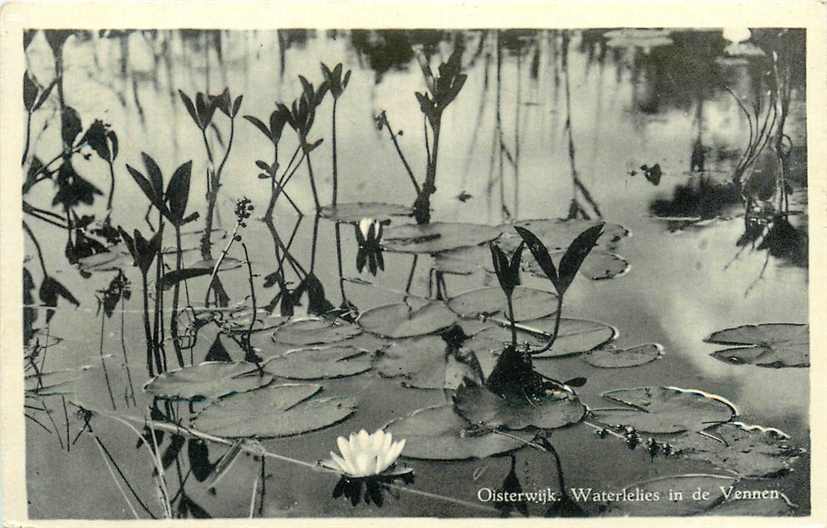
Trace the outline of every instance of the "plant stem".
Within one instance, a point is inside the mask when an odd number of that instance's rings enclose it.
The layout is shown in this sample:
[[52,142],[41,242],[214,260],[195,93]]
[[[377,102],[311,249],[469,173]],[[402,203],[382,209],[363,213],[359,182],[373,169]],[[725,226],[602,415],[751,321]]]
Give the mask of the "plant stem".
[[25,164],[28,154],[30,146],[31,128],[32,114],[31,110],[27,112],[26,126],[26,130],[24,148],[22,157],[21,166]]
[[252,313],[250,323],[243,341],[245,348],[245,354],[249,357],[254,357],[252,346],[250,341],[257,314],[257,303],[253,279],[253,273],[246,243],[242,243],[242,247],[244,252],[246,264],[248,269],[248,278],[250,290],[252,307]]
[[[312,166],[310,152],[306,152],[305,156],[311,187],[312,192],[315,205],[317,212],[320,208],[320,203],[318,199],[318,195],[313,171]],[[305,138],[302,138],[302,142],[303,148],[307,148],[308,146]]]
[[555,316],[555,324],[554,328],[553,333],[549,341],[544,347],[540,349],[535,351],[531,351],[531,355],[542,353],[551,349],[558,336],[559,329],[562,311],[563,301],[563,295],[558,294],[557,310]]
[[150,327],[149,316],[148,281],[147,274],[142,272],[142,283],[143,305],[143,321],[147,347],[146,356],[147,368],[149,377],[154,377],[153,362],[152,328]]
[[[162,312],[163,292],[161,284],[163,273],[163,252],[159,251],[156,257],[155,301],[154,305],[153,322],[153,345],[156,355],[156,366],[159,370],[159,372],[167,370],[166,358],[161,356],[163,336],[161,335],[162,321]],[[159,226],[158,230],[161,234],[161,247],[163,247],[163,227],[164,229],[163,217],[159,210],[158,218]]]
[[508,308],[512,340],[512,346],[516,348],[517,342],[517,337],[515,321],[515,317],[512,296],[513,292],[506,295]]
[[229,240],[215,264],[210,277],[205,294],[204,306],[209,306],[209,295],[221,264],[227,255],[234,241],[240,227],[240,223],[236,223],[235,227],[229,238]]
[[108,197],[107,202],[107,209],[108,211],[112,209],[113,198],[115,187],[115,179],[113,163],[111,160],[108,160],[109,171],[110,175],[110,185]]
[[44,258],[43,258],[41,246],[31,230],[24,220],[22,223],[23,228],[35,246],[37,253],[38,258],[42,272],[44,278],[48,277],[47,271]]
[[[176,358],[180,367],[184,367],[184,360],[179,341],[178,324],[178,311],[180,292],[180,281],[176,281],[173,290],[172,311],[170,319],[170,331]],[[181,229],[179,224],[174,224],[175,235],[176,239],[176,271],[180,271],[182,267]]]
[[416,192],[417,196],[421,193],[421,189],[415,178],[414,174],[403,153],[389,122],[385,111],[383,111],[381,115],[384,124],[393,143],[397,153],[405,168],[410,178],[412,184]]
[[[132,401],[132,405],[137,405],[134,394],[134,387],[131,375],[131,371],[129,366],[125,338],[125,301],[122,295],[121,300],[121,320],[120,337],[125,368],[129,385],[130,392],[128,396],[131,396]],[[129,397],[125,397],[127,407],[129,404]]]
[[106,314],[101,312],[101,322],[99,346],[99,354],[102,368],[108,393],[113,410],[117,410],[117,408],[113,394],[107,368],[105,362],[103,351],[104,337],[104,333]]
[[338,99],[334,98],[333,102],[332,117],[332,154],[333,176],[332,205],[334,208],[337,204],[338,182],[337,150],[336,127],[336,112]]

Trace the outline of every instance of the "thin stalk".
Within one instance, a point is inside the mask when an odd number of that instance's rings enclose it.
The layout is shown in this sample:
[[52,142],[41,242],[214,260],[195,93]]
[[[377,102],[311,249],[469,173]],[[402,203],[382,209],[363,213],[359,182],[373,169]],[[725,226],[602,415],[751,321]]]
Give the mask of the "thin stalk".
[[113,163],[111,160],[107,160],[109,168],[110,182],[110,186],[107,201],[107,211],[112,210],[113,205],[113,199],[115,187],[115,179]]
[[57,425],[52,415],[52,411],[47,407],[45,400],[42,400],[43,405],[48,418],[52,425],[56,434],[61,450],[64,449],[63,441]]
[[[318,199],[318,194],[315,181],[311,160],[310,152],[306,152],[305,158],[309,176],[311,188],[315,205],[317,211],[321,208],[320,203]],[[302,138],[303,148],[307,148],[306,138]]]
[[41,247],[37,239],[25,221],[23,221],[22,224],[24,231],[26,232],[36,248],[38,259],[44,278],[48,276],[44,258],[43,259],[42,251]]
[[403,153],[389,122],[385,111],[383,111],[381,115],[384,124],[393,143],[397,153],[405,168],[409,176],[417,195],[421,194],[421,189],[415,178],[414,174]]
[[27,113],[25,138],[24,147],[22,158],[21,165],[25,165],[26,159],[27,159],[30,146],[31,129],[32,113],[33,112],[29,111]]
[[531,351],[532,355],[541,353],[550,350],[557,338],[559,330],[561,318],[563,302],[563,295],[558,295],[557,309],[555,316],[555,323],[553,333],[548,343],[544,347],[540,349],[535,351]]
[[133,382],[131,376],[131,372],[128,361],[128,356],[126,348],[125,335],[125,301],[123,297],[121,297],[121,320],[120,337],[125,369],[126,370],[130,393],[124,396],[128,407],[129,403],[129,398],[131,395],[132,401],[132,405],[136,405],[135,395]]
[[245,347],[245,353],[251,357],[254,356],[252,346],[250,341],[257,314],[257,302],[253,280],[253,275],[251,263],[246,244],[242,242],[242,248],[244,252],[245,260],[248,270],[248,277],[251,297],[252,309],[252,313],[249,326],[243,340]]
[[209,295],[221,264],[226,257],[234,241],[240,227],[240,223],[236,223],[235,227],[226,246],[217,260],[214,266],[206,289],[204,302],[205,306],[209,306]]
[[100,329],[99,352],[100,359],[109,397],[114,411],[117,409],[111,386],[111,384],[104,358],[103,350],[105,321],[106,317],[104,313],[101,313],[101,325]]
[[512,297],[512,293],[506,295],[508,308],[511,332],[512,340],[512,346],[516,349],[517,341],[517,336],[515,322],[515,316]]
[[[170,320],[170,331],[172,338],[173,345],[179,367],[184,367],[184,360],[179,341],[178,324],[178,312],[180,292],[180,280],[174,284],[173,293],[172,308]],[[182,256],[181,227],[176,223],[174,226],[176,242],[176,271],[180,272],[182,265]]]
[[65,396],[61,395],[62,407],[63,407],[65,424],[66,435],[67,445],[67,452],[71,450],[70,440],[71,436],[70,429],[70,424],[66,402]]
[[[162,306],[163,292],[161,284],[163,273],[163,252],[159,252],[156,256],[155,302],[154,302],[153,325],[153,345],[156,352],[156,366],[163,371],[167,371],[166,359],[161,356],[161,343],[164,337],[159,333],[161,332]],[[159,210],[158,219],[159,225],[158,229],[161,234],[161,239],[163,242],[163,217]],[[162,364],[159,360],[163,360]]]
[[152,341],[152,331],[149,320],[149,309],[148,286],[148,281],[147,274],[142,272],[142,286],[143,308],[143,321],[147,348],[146,355],[147,369],[149,377],[154,377],[153,360],[153,355],[154,349]]
[[101,442],[97,436],[95,436],[95,441],[101,455],[101,457],[105,464],[117,488],[121,494],[124,500],[127,504],[134,518],[139,520],[139,516],[122,486],[103,450]]
[[333,102],[332,117],[332,157],[333,175],[332,206],[335,207],[337,203],[338,183],[337,147],[336,128],[336,112],[338,99],[334,98]]
[[[266,211],[264,217],[265,218],[271,217],[276,203],[277,197],[277,188],[276,171],[272,171],[270,175],[270,179],[271,191],[270,200]],[[278,164],[278,144],[274,144],[274,154],[273,158],[274,160],[273,164]]]

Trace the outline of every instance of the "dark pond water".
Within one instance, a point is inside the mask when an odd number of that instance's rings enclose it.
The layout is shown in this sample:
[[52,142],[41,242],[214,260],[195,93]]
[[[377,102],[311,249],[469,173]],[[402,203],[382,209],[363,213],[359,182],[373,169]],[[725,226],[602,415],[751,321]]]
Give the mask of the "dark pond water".
[[[111,124],[119,139],[111,224],[151,232],[144,219],[148,203],[124,165],[142,168],[141,151],[156,159],[168,181],[176,166],[193,160],[188,212],[199,211],[202,218],[183,227],[185,233],[204,229],[207,162],[202,138],[176,91],[244,94],[218,196],[213,256],[218,256],[235,224],[235,200],[249,196],[256,210],[241,233],[249,253],[259,308],[280,290],[264,284],[286,244],[298,270],[313,270],[333,306],[342,305],[343,295],[361,311],[402,300],[405,295],[453,297],[472,288],[497,285],[496,276],[479,268],[469,275],[441,274],[442,288],[435,287],[432,256],[384,252],[384,272],[357,271],[358,244],[352,226],[314,217],[313,195],[304,165],[285,188],[305,217],[280,197],[270,226],[259,219],[271,198],[268,182],[257,177],[256,159],[272,163],[272,145],[241,114],[267,119],[277,100],[287,102],[302,94],[298,74],[320,83],[319,62],[352,70],[350,82],[337,104],[338,202],[383,202],[410,206],[417,197],[386,129],[377,129],[375,117],[384,111],[418,181],[425,180],[424,121],[413,92],[427,89],[413,50],[430,56],[434,68],[457,45],[465,45],[461,63],[468,80],[443,117],[431,221],[499,225],[512,220],[567,217],[572,212],[624,226],[632,233],[613,248],[631,265],[624,274],[604,281],[579,276],[565,297],[564,316],[606,322],[618,329],[617,347],[661,343],[664,358],[630,369],[593,368],[578,355],[533,361],[538,371],[557,379],[588,378],[576,395],[591,408],[607,407],[600,393],[624,387],[667,386],[704,390],[735,403],[740,421],[784,430],[793,446],[809,449],[809,369],[732,364],[709,355],[723,346],[703,342],[711,332],[744,324],[770,322],[808,323],[808,305],[805,95],[800,70],[791,68],[791,103],[784,129],[792,146],[788,224],[774,218],[775,233],[749,243],[749,230],[740,196],[727,185],[750,133],[749,124],[725,85],[746,99],[766,97],[765,58],[727,56],[720,31],[677,31],[664,35],[607,37],[603,31],[422,33],[413,34],[364,32],[171,32],[71,36],[63,46],[63,99],[78,112],[85,128],[96,118]],[[68,395],[28,399],[27,404],[51,408],[54,428],[44,411],[28,409],[44,426],[27,419],[27,484],[31,518],[132,518],[93,435],[86,433],[66,449],[84,423],[72,403],[133,418],[139,431],[151,396],[140,389],[147,379],[140,273],[127,257],[120,264],[131,283],[132,296],[107,317],[96,310],[98,297],[117,273],[99,270],[85,277],[66,259],[66,231],[28,216],[48,271],[78,299],[79,308],[62,299],[47,328],[45,309],[37,310],[36,339],[51,346],[35,360],[46,373],[88,365]],[[479,488],[501,488],[513,461],[507,456],[445,462],[403,458],[415,470],[414,484],[396,484],[422,493],[388,490],[382,508],[332,497],[338,477],[286,461],[243,454],[212,489],[192,475],[186,448],[164,470],[175,513],[186,496],[212,517],[246,517],[262,470],[268,478],[254,505],[260,516],[493,516],[500,511],[476,498]],[[359,409],[348,419],[318,431],[260,442],[268,451],[313,464],[336,449],[336,436],[378,428],[417,409],[451,402],[446,391],[409,388],[372,370],[352,377],[319,381],[326,395],[352,396]],[[555,430],[550,438],[561,459],[566,486],[615,490],[644,479],[689,473],[728,474],[710,463],[681,457],[650,457],[642,447],[630,451],[619,438],[597,438],[593,428],[582,424]],[[99,415],[89,423],[152,514],[161,516],[151,457],[126,425]],[[330,95],[319,109],[310,139],[325,138],[311,158],[321,203],[330,203],[332,182]],[[781,489],[803,515],[809,511],[809,457],[805,452],[782,477],[738,483],[746,489]],[[558,487],[558,473],[550,454],[526,447],[515,451],[515,470],[524,491]],[[54,95],[32,118],[32,153],[46,162],[61,152],[58,104]],[[80,205],[75,211],[104,219],[109,167],[94,154],[72,157],[76,171],[103,191],[92,206]],[[26,50],[28,68],[43,86],[55,76],[53,53],[40,31]],[[219,273],[231,306],[250,304],[246,265]],[[47,182],[35,186],[23,197],[28,204],[49,210],[57,187]],[[197,363],[205,359],[218,331],[212,323],[202,328],[191,354]],[[256,332],[251,340],[263,357],[281,353],[268,331]],[[35,248],[28,237],[26,267],[38,288],[44,279]],[[197,406],[177,402],[158,407],[186,425]],[[187,281],[193,307],[202,305],[206,278]],[[279,151],[283,167],[297,143],[288,125]],[[771,172],[772,155],[757,160],[754,181]],[[549,290],[549,282],[523,272],[523,284]],[[233,360],[245,359],[242,347],[222,338]],[[208,459],[215,463],[228,447],[210,442]],[[214,119],[226,143],[229,119],[217,112]],[[203,259],[198,249],[182,253],[186,267]],[[285,265],[285,277],[294,289],[302,278]],[[198,248],[198,234],[184,235],[183,248]],[[471,263],[490,268],[487,248]],[[176,369],[171,340],[166,342],[168,366]],[[167,226],[163,246],[174,248],[173,230]],[[236,242],[229,255],[243,262],[245,254]],[[529,513],[542,516],[547,506],[531,504]],[[213,131],[209,132],[212,149],[224,152]],[[303,316],[310,306],[305,296],[295,314]],[[169,322],[170,292],[165,292],[165,324]],[[164,263],[175,269],[174,249]],[[580,187],[573,185],[572,164],[576,167]],[[265,313],[263,325],[281,322]],[[154,303],[154,264],[149,283]],[[582,505],[596,515],[597,504]]]

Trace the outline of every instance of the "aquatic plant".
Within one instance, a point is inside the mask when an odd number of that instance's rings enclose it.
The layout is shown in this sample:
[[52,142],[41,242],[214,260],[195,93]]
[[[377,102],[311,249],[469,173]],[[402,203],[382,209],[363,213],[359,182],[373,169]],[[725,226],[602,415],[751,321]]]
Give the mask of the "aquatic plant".
[[363,429],[357,433],[351,433],[348,439],[342,436],[337,437],[337,443],[341,456],[331,450],[330,455],[337,471],[350,478],[359,478],[380,475],[393,465],[404,450],[406,440],[402,439],[394,442],[392,434],[387,433],[380,429],[370,435]]
[[332,119],[332,164],[333,170],[332,199],[331,204],[335,207],[337,203],[338,189],[338,170],[336,132],[336,112],[339,99],[346,89],[350,79],[351,73],[350,69],[342,75],[343,66],[340,62],[332,70],[322,62],[321,68],[324,78],[333,98]]

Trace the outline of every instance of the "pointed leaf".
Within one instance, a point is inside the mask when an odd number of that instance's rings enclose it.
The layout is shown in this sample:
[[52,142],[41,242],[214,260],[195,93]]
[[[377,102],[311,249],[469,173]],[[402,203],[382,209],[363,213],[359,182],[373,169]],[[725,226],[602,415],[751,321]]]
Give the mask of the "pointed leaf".
[[159,199],[156,195],[155,190],[147,178],[139,171],[128,164],[126,164],[127,170],[144,193],[151,203],[155,204],[159,203]]
[[33,110],[34,105],[38,92],[38,86],[31,78],[28,71],[25,71],[23,79],[23,100],[25,109],[30,112]]
[[80,117],[77,111],[72,106],[67,106],[63,109],[62,116],[62,128],[61,132],[64,145],[69,146],[73,146],[76,138],[82,130],[82,126]]
[[142,151],[142,160],[147,171],[147,175],[157,198],[159,201],[163,198],[164,194],[163,178],[161,170],[156,161],[148,154]]
[[240,95],[234,100],[232,108],[231,117],[235,117],[240,109],[242,103],[243,97],[243,95]]
[[57,83],[57,79],[52,81],[38,97],[31,111],[37,111],[45,102],[48,98],[52,90]]
[[603,232],[604,224],[601,223],[586,230],[577,237],[569,246],[560,262],[559,278],[560,282],[561,294],[564,294],[573,281],[581,265],[596,244],[597,240]]
[[264,123],[260,120],[254,116],[250,115],[244,115],[243,117],[261,131],[266,137],[272,141],[273,138],[270,131]]
[[520,226],[513,226],[518,233],[533,255],[535,260],[552,283],[557,291],[560,292],[560,283],[557,270],[547,248],[544,245],[537,236],[527,229]]
[[179,88],[178,92],[187,110],[195,124],[200,128],[203,128],[200,121],[194,105],[192,99],[181,90]]
[[171,178],[166,193],[166,198],[169,204],[170,220],[175,224],[181,226],[184,217],[187,205],[190,188],[192,161],[190,160],[179,167],[175,172]]

